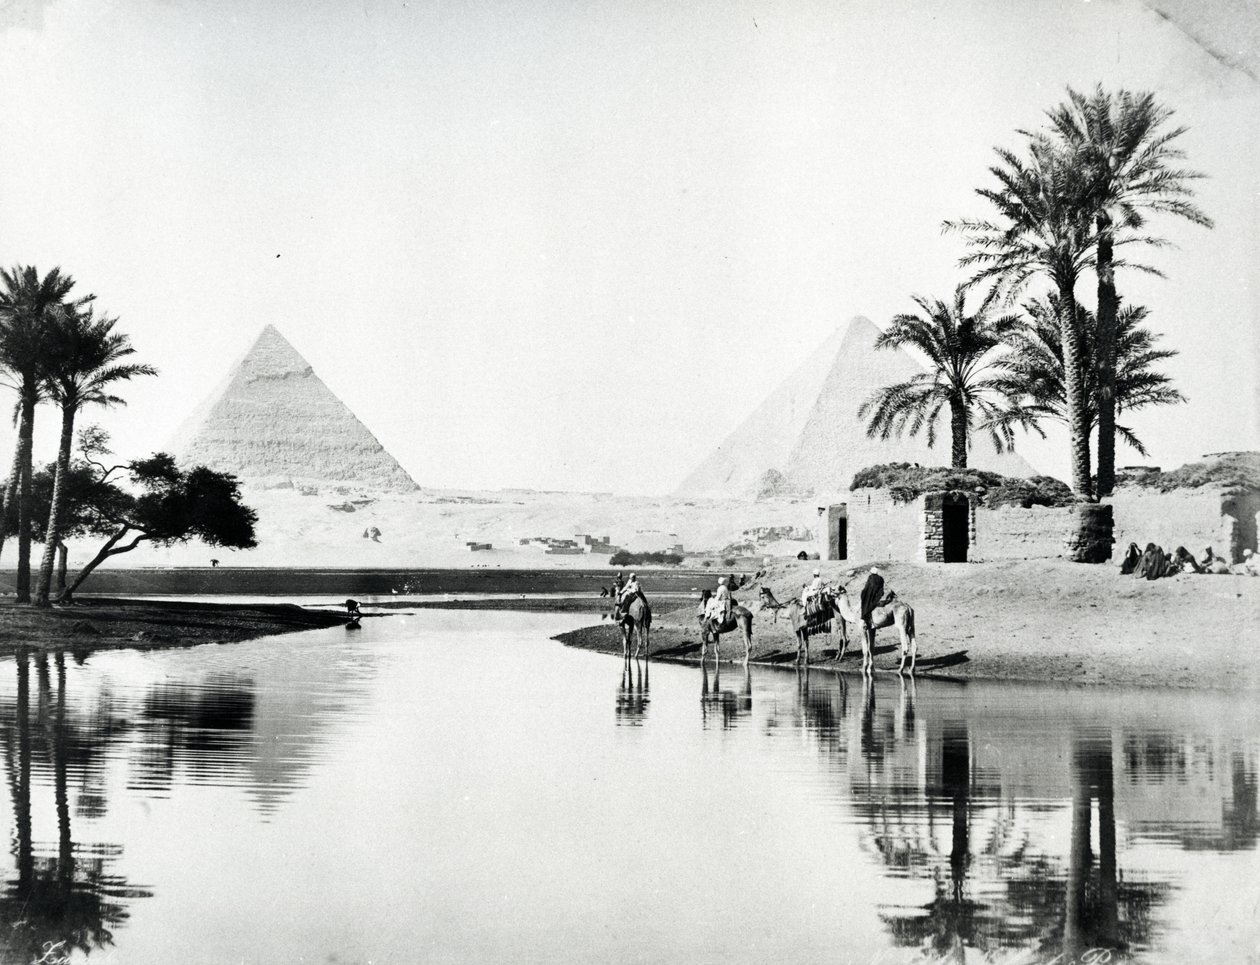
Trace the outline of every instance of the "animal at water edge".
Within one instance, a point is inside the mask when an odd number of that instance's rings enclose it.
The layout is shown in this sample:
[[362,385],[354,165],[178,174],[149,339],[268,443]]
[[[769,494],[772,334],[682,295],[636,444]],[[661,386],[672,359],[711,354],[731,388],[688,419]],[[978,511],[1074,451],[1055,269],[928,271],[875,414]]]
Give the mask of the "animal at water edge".
[[853,623],[863,628],[862,646],[863,674],[870,675],[873,670],[873,650],[876,630],[895,625],[900,635],[900,660],[897,673],[903,674],[908,656],[910,660],[910,673],[914,674],[917,657],[917,644],[914,609],[890,592],[871,612],[869,621],[863,621],[860,610],[848,597],[845,585],[835,587],[833,597],[835,612],[841,617],[842,633],[845,623]]
[[623,609],[614,611],[622,634],[623,648],[623,657],[628,657],[630,639],[634,635],[635,641],[633,656],[638,657],[641,647],[645,657],[650,656],[650,631],[652,615],[650,606],[642,595],[638,595],[626,602]]
[[[789,603],[785,604],[777,600],[769,587],[762,586],[759,591],[760,600],[764,608],[771,609],[777,616],[779,611],[786,610],[797,640],[797,663],[809,664],[809,637],[822,632],[829,632],[822,629],[834,616],[834,600],[826,586],[821,589],[821,597],[824,601],[827,615],[823,620],[808,620],[800,600],[794,597]],[[847,651],[848,635],[844,623],[840,621],[841,645],[834,660],[839,663]]]
[[737,629],[741,630],[745,645],[744,663],[748,663],[751,654],[753,613],[732,600],[728,617],[718,623],[709,618],[709,601],[713,594],[707,588],[702,593],[698,608],[698,617],[701,635],[701,660],[704,661],[711,638],[715,660],[719,655],[720,636]]

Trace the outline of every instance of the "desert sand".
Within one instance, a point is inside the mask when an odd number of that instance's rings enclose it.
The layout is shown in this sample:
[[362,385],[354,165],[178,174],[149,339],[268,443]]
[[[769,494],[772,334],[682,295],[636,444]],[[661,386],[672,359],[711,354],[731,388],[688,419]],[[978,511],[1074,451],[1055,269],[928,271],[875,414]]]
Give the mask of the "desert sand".
[[[915,609],[920,674],[952,679],[1000,679],[1092,684],[1149,685],[1235,689],[1260,689],[1257,647],[1260,643],[1260,579],[1237,576],[1183,575],[1149,582],[1122,575],[1114,565],[1091,566],[1059,560],[941,565],[880,562],[888,587]],[[781,602],[791,598],[809,577],[815,563],[775,563],[761,581],[734,594],[737,600],[754,611],[752,661],[789,666],[796,659],[796,644],[787,618],[758,608],[757,586],[768,585]],[[652,627],[652,654],[657,659],[698,661],[699,639],[695,605],[671,611],[661,607]],[[606,622],[557,636],[565,644],[621,655],[618,630]],[[895,671],[899,657],[897,631],[887,628],[877,634],[876,671]],[[851,583],[858,591],[871,562],[859,565],[822,563],[823,578]],[[833,666],[838,634],[811,639],[813,665]],[[722,660],[743,659],[743,643],[738,632],[722,636]],[[838,670],[860,672],[860,651],[856,634]]]

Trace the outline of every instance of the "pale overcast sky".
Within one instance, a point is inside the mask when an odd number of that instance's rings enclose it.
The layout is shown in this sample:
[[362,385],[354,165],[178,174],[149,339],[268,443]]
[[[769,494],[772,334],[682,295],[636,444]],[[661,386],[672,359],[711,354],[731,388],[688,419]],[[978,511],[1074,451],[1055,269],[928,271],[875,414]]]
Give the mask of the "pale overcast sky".
[[[556,0],[455,2],[0,2],[0,81],[9,93],[0,158],[0,262],[64,267],[113,314],[163,376],[129,389],[130,408],[103,417],[123,457],[158,449],[266,324],[273,322],[422,485],[668,492],[839,324],[860,313],[882,325],[916,293],[947,294],[960,279],[958,240],[940,234],[942,219],[987,213],[974,188],[985,183],[994,145],[1017,145],[1016,128],[1036,126],[1069,85],[1150,88],[1178,111],[1192,165],[1210,174],[1198,197],[1218,227],[1160,226],[1180,247],[1154,256],[1169,279],[1122,278],[1122,289],[1151,308],[1151,322],[1182,355],[1168,367],[1192,402],[1131,420],[1164,467],[1221,449],[1260,448],[1260,82],[1175,9],[1158,14],[1135,0],[909,2]],[[1060,436],[1021,449],[1042,471],[1067,476],[1066,446]],[[43,412],[39,430],[50,452],[56,416]],[[1229,0],[1221,14],[1255,7]]]

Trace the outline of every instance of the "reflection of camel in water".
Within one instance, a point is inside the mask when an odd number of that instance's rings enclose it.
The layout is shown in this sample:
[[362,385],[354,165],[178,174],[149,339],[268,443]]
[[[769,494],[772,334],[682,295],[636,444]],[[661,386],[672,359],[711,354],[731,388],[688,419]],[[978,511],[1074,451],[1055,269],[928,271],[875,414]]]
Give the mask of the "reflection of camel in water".
[[623,667],[617,694],[616,714],[619,724],[624,717],[631,724],[640,723],[645,714],[649,700],[649,663],[646,659],[640,663],[637,659],[632,663],[628,657]]
[[719,649],[720,636],[737,629],[741,631],[745,645],[744,663],[748,663],[752,645],[752,627],[753,617],[751,611],[733,601],[729,617],[715,626],[712,621],[706,619],[707,606],[712,594],[707,588],[702,592],[698,609],[698,615],[701,631],[701,660],[704,660],[709,643],[712,642],[715,661],[720,658]]
[[752,706],[751,675],[749,666],[744,663],[742,687],[738,693],[721,689],[719,661],[715,658],[712,685],[709,680],[707,664],[702,657],[701,665],[702,673],[702,688],[701,695],[702,719],[707,721],[711,709],[715,706],[721,709],[723,727],[728,728],[732,727],[738,718],[751,714]]

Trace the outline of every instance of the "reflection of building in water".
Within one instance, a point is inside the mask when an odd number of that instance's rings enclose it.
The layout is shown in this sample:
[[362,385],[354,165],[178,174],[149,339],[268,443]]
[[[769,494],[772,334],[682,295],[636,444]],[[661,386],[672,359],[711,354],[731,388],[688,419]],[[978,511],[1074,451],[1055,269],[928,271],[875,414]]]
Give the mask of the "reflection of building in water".
[[[104,787],[99,775],[105,750],[114,735],[102,716],[71,714],[67,705],[65,654],[56,653],[56,688],[51,683],[47,654],[36,656],[37,692],[35,714],[30,713],[30,654],[23,650],[15,656],[16,694],[0,702],[0,717],[4,722],[4,762],[13,815],[12,851],[14,870],[6,875],[0,905],[0,962],[68,961],[73,952],[87,953],[112,943],[114,931],[128,920],[128,902],[149,896],[149,892],[132,886],[114,869],[123,849],[107,844],[75,844],[71,802],[71,785]],[[33,836],[32,792],[42,782],[51,782],[58,837],[55,843],[38,842]],[[103,792],[98,790],[93,808],[104,810]]]
[[1155,720],[1148,697],[1129,695],[1104,701],[1079,698],[1089,712],[1067,712],[1060,694],[1008,687],[863,683],[859,692],[833,674],[814,674],[798,685],[795,704],[773,703],[771,730],[789,723],[807,735],[826,762],[824,773],[837,777],[837,804],[855,817],[861,844],[890,878],[905,881],[905,898],[879,911],[896,944],[959,962],[967,952],[1033,951],[1045,959],[1094,947],[1141,949],[1159,942],[1161,912],[1177,884],[1166,871],[1145,871],[1124,849],[1143,839],[1218,850],[1256,847],[1256,744],[1237,739],[1227,728],[1228,718],[1202,709],[1200,699],[1162,702]]
[[745,664],[741,672],[742,678],[738,691],[721,689],[720,662],[715,659],[711,684],[706,661],[702,661],[702,683],[701,698],[702,722],[707,729],[711,721],[720,723],[724,729],[734,728],[739,719],[750,716],[753,707],[750,668]]
[[616,709],[616,719],[618,724],[637,726],[642,724],[649,701],[650,666],[648,660],[628,660],[624,663],[618,687]]

